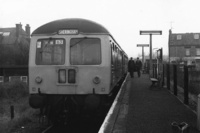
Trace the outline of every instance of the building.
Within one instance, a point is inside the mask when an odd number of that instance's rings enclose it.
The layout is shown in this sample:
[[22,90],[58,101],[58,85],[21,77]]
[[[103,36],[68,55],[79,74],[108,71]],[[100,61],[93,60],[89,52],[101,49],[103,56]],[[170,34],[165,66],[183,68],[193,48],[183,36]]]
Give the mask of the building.
[[7,81],[9,81],[9,79],[12,79],[12,76],[27,76],[28,74],[28,65],[30,38],[30,26],[27,24],[25,27],[25,31],[22,27],[22,24],[20,23],[21,24],[16,24],[16,26],[15,27],[5,28],[0,28],[0,82]]
[[21,41],[25,43],[28,42],[30,42],[30,26],[28,24],[25,26],[25,30],[23,30],[21,22],[20,24],[16,24],[16,27],[6,28],[0,28],[0,42],[1,46],[3,44],[7,44],[5,45],[20,43]]
[[171,29],[170,31],[169,29],[169,40],[168,44],[169,52],[169,60],[171,63],[174,62],[179,63],[183,62],[187,65],[191,65],[196,63],[200,64],[200,33],[172,33]]

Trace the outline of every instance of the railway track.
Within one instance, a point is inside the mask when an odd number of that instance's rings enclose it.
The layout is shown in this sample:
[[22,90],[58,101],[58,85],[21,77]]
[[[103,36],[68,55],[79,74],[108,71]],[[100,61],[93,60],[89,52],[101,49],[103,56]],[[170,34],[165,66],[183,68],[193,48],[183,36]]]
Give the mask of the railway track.
[[[112,104],[102,110],[101,111],[100,113],[95,113],[92,115],[87,115],[78,117],[73,119],[71,123],[67,125],[52,125],[50,126],[41,133],[45,133],[78,133],[82,132],[93,133],[98,133],[99,130],[104,121],[109,110]],[[118,85],[118,90],[121,88],[121,86],[124,80],[122,80]],[[113,98],[111,103],[113,102],[115,98],[118,93],[118,91],[117,90],[117,92]]]
[[98,132],[99,129],[104,120],[106,114],[99,116],[82,116],[78,118],[75,118],[73,122],[68,125],[52,125],[50,126],[41,133],[67,133],[65,132],[72,133],[79,133],[84,131],[85,132],[90,133],[94,133]]

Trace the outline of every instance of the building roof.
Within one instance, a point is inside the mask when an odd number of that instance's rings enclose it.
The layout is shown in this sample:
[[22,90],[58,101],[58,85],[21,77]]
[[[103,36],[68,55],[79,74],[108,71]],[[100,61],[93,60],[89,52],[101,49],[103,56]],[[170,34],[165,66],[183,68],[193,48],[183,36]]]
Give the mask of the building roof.
[[79,33],[89,33],[106,34],[110,34],[108,30],[101,25],[95,22],[89,20],[76,18],[77,19],[73,18],[75,19],[63,19],[50,22],[41,26],[35,30],[32,34],[32,35],[37,34],[55,34],[61,29],[78,29]]
[[11,44],[15,43],[16,39],[15,35],[16,33],[16,29],[14,28],[0,28],[0,44]]
[[[14,27],[10,27],[12,28],[0,28],[0,44],[12,44],[17,43],[15,42],[19,40],[17,40],[18,38],[16,36],[16,28]],[[26,32],[22,29],[20,33],[20,38],[23,37],[27,36]]]
[[[170,44],[175,45],[200,45],[200,33],[174,33],[170,34],[169,38],[170,40]],[[197,34],[198,38],[199,39],[195,39],[194,36],[196,36]],[[177,39],[177,36],[181,36],[181,39]]]

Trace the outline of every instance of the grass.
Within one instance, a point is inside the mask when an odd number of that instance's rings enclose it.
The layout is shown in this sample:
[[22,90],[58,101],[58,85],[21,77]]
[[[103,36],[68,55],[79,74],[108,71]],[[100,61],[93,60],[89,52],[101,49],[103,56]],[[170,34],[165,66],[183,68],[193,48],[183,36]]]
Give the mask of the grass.
[[0,125],[0,132],[3,133],[11,133],[20,128],[27,123],[30,123],[32,120],[30,114],[34,114],[34,111],[31,109],[26,110],[28,111],[21,112],[21,113],[16,111],[15,114],[14,120],[13,118],[11,121],[10,116],[6,115],[7,114],[3,115],[3,117],[1,118]]
[[1,99],[5,99],[16,100],[21,98],[22,97],[28,96],[28,85],[26,83],[19,81],[16,80],[16,81],[9,82],[1,84],[0,87],[0,97]]
[[[22,127],[26,124],[31,122],[33,120],[35,112],[37,111],[31,108],[30,107],[28,101],[29,94],[28,93],[28,85],[25,83],[18,81],[12,81],[14,82],[5,83],[0,85],[0,133],[11,133],[15,130]],[[13,105],[14,107],[14,118],[11,120],[10,106]]]

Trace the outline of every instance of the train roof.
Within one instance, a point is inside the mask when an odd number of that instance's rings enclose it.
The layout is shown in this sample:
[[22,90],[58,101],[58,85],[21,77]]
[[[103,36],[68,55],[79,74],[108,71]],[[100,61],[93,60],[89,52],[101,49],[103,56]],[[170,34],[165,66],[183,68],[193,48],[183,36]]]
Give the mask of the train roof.
[[34,31],[33,31],[32,35],[39,34],[54,34],[58,33],[59,30],[64,29],[77,29],[79,33],[90,34],[108,34],[110,35],[109,31],[101,25],[95,22],[89,20],[77,18],[73,18],[71,19],[66,19],[56,20],[45,24],[39,27]]

